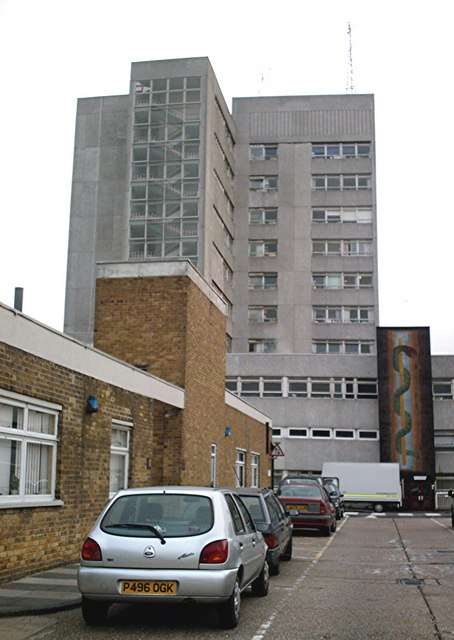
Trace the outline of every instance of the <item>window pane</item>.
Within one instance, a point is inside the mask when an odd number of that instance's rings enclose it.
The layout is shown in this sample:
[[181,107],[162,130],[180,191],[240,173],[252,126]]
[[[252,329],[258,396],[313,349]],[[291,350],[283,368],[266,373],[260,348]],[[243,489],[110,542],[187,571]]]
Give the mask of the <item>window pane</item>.
[[15,495],[19,493],[19,486],[21,474],[21,443],[14,440],[8,440],[0,439],[0,495]]
[[36,411],[32,410],[29,410],[28,415],[28,422],[27,429],[37,433],[50,434],[55,435],[55,416],[50,414]]
[[0,404],[0,426],[3,427],[13,429],[23,429],[23,409],[18,407],[13,406],[4,404]]
[[27,443],[27,456],[25,486],[25,495],[35,495],[50,494],[52,490],[51,484],[52,472],[52,447],[48,445],[43,444]]

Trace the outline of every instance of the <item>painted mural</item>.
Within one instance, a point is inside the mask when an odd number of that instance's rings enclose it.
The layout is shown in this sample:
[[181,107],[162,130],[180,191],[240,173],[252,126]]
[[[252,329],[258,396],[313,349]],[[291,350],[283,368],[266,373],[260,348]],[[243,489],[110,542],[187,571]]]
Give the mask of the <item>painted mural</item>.
[[380,443],[381,449],[381,462],[398,462],[402,471],[422,472],[429,474],[434,472],[432,385],[430,347],[430,336],[428,328],[378,328],[377,334],[379,377]]

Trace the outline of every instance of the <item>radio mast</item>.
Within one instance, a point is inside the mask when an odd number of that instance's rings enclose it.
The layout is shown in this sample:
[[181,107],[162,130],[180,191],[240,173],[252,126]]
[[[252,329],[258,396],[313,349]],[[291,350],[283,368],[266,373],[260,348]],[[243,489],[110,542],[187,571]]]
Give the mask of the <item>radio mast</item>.
[[355,93],[355,89],[353,77],[353,68],[352,45],[352,31],[350,22],[348,22],[347,32],[348,40],[348,69],[346,89],[346,93],[351,94]]

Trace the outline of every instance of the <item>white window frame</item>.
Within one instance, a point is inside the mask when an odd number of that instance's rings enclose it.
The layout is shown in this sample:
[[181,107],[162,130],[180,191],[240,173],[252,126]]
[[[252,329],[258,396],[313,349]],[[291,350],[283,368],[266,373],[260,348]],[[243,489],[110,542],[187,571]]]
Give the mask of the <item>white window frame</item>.
[[258,488],[260,481],[260,455],[255,452],[251,452],[251,488]]
[[[373,442],[379,441],[379,430],[365,429],[358,429],[357,432],[357,439],[360,440],[371,441],[375,441]],[[371,434],[370,437],[366,437],[359,435],[362,434]]]
[[[310,430],[310,437],[313,439],[327,440],[332,438],[332,430],[331,428],[321,427],[312,427]],[[326,432],[327,435],[325,436],[318,435],[314,435],[316,431],[321,431]]]
[[[371,158],[371,143],[368,141],[364,142],[355,142],[333,143],[312,143],[312,159],[319,159],[317,158],[326,159],[365,158]],[[346,149],[349,148],[353,148],[352,152]],[[318,152],[314,152],[316,148],[318,148]]]
[[370,174],[326,174],[322,175],[312,175],[311,188],[314,191],[328,191],[332,190],[349,191],[370,190],[372,187],[372,178]]
[[[130,439],[133,423],[114,419],[111,426],[111,437],[112,439],[115,430],[126,434],[126,446],[114,445],[111,438],[110,457],[109,491],[109,496],[112,497],[119,490],[128,487],[129,468],[130,448]],[[123,476],[119,486],[113,489],[112,466],[112,460],[114,456],[118,458],[122,458],[124,463]]]
[[[289,438],[296,439],[300,439],[302,438],[307,439],[309,436],[310,430],[306,427],[290,427],[288,428],[287,437]],[[297,431],[302,433],[291,433]]]
[[246,486],[246,450],[237,448],[236,450],[235,463],[235,486],[239,488]]
[[[61,405],[45,401],[0,389],[0,403],[6,406],[16,408],[21,411],[22,423],[21,428],[15,428],[0,426],[0,441],[15,442],[19,453],[15,463],[18,475],[14,473],[14,490],[12,486],[12,474],[11,461],[7,466],[6,474],[10,476],[7,481],[7,494],[0,495],[0,508],[48,506],[59,506],[63,503],[55,498],[56,486],[56,471],[58,447],[58,417],[62,410]],[[47,466],[50,475],[35,481],[29,478],[39,473],[39,468],[34,467],[32,446],[46,447],[47,456],[52,456]],[[42,433],[29,428],[31,412],[49,415],[53,420],[54,433]],[[37,491],[32,493],[31,488]]]

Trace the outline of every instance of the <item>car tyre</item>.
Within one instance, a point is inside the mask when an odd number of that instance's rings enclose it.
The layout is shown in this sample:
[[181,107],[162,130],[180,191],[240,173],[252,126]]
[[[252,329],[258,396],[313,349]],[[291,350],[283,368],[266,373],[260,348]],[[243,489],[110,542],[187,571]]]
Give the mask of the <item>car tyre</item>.
[[254,596],[262,597],[267,595],[269,587],[269,568],[266,560],[263,565],[262,569],[258,577],[252,583],[252,592]]
[[337,526],[337,520],[335,519],[333,519],[333,523],[331,527],[331,532],[334,533],[335,533]]
[[217,609],[219,622],[221,627],[227,629],[231,629],[236,628],[239,622],[241,603],[241,593],[239,577],[237,576],[232,594],[227,601],[217,606]]
[[81,604],[83,618],[86,624],[90,626],[99,626],[105,623],[107,616],[109,605],[109,603],[102,602],[89,600],[83,597]]
[[281,559],[284,561],[288,561],[291,560],[292,556],[292,537],[291,537],[283,554],[282,555]]
[[322,531],[322,535],[326,537],[330,537],[331,533],[331,526],[327,526],[329,527],[323,527]]
[[269,573],[272,577],[273,576],[279,575],[280,571],[280,563],[279,558],[273,562],[269,562]]

